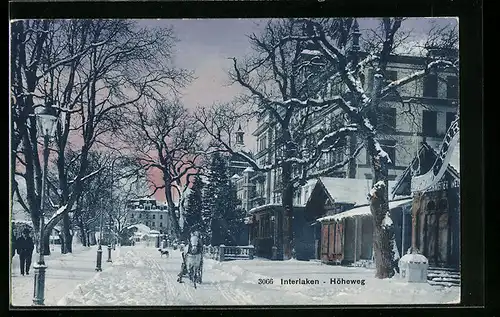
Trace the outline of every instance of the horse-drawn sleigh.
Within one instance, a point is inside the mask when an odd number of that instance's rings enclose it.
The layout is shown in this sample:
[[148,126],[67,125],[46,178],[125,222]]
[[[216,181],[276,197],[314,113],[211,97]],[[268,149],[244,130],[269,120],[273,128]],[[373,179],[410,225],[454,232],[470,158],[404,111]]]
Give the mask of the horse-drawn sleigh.
[[186,275],[193,284],[196,289],[196,283],[200,284],[202,283],[203,263],[203,246],[200,238],[198,233],[195,232],[191,234],[190,242],[186,250],[181,253],[183,261],[181,265],[181,271],[178,276],[178,282],[182,284],[182,278]]

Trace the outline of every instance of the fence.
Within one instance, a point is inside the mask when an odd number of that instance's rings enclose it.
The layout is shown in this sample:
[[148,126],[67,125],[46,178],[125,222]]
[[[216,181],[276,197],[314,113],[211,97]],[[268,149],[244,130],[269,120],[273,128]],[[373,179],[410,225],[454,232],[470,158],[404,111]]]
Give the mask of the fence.
[[204,257],[220,261],[235,260],[239,259],[246,260],[252,260],[254,257],[254,246],[251,245],[247,246],[229,246],[222,245],[218,246],[204,246]]

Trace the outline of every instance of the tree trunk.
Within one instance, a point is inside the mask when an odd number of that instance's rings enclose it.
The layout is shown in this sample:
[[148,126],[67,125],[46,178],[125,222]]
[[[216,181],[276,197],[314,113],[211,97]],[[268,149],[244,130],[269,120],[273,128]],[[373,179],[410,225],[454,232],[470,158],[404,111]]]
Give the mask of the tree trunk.
[[[348,177],[351,178],[356,178],[357,169],[356,158],[352,157],[349,161],[348,166]],[[349,137],[349,154],[352,155],[355,153],[357,146],[357,138],[354,134],[353,136]]]
[[85,227],[85,225],[82,218],[80,217],[78,217],[78,227],[80,231],[81,242],[84,247],[90,246],[88,242],[87,235],[87,231]]
[[[393,264],[393,241],[391,233],[388,227],[384,227],[382,223],[384,218],[386,217],[383,211],[383,199],[379,197],[375,196],[371,199],[370,207],[372,215],[374,215],[374,253],[376,268],[376,277],[381,279],[385,278],[389,278],[394,275]],[[379,194],[384,195],[380,191]]]
[[373,239],[374,254],[376,269],[376,277],[381,279],[386,278],[391,278],[394,274],[394,245],[395,241],[394,237],[393,226],[384,224],[384,218],[390,219],[388,200],[387,162],[383,159],[379,159],[379,157],[375,152],[374,144],[370,142],[368,149],[372,149],[372,168],[374,177],[373,180],[373,187],[370,193],[370,208],[373,219],[374,228]]
[[279,227],[282,234],[278,237],[283,237],[281,241],[278,239],[277,251],[278,259],[283,259],[285,260],[293,258],[294,248],[293,217],[293,184],[291,184],[291,164],[287,163],[288,164],[283,164],[282,171],[282,184],[283,188],[282,193],[282,203],[284,210],[283,220],[284,224]]
[[89,246],[87,240],[87,235],[84,228],[83,224],[82,224],[79,226],[80,230],[81,242],[84,247],[85,247]]
[[72,253],[72,236],[70,230],[70,221],[69,216],[66,212],[63,216],[62,233],[64,237],[64,241],[62,242],[64,246],[63,249],[63,254],[70,253]]
[[[171,182],[169,178],[164,176],[165,192],[165,196],[167,201],[168,207],[168,212],[170,220],[170,229],[173,229],[175,237],[180,239],[181,235],[181,231],[178,220],[175,213],[175,204],[174,204],[170,186]],[[164,175],[169,172],[167,171],[162,173],[164,173]]]

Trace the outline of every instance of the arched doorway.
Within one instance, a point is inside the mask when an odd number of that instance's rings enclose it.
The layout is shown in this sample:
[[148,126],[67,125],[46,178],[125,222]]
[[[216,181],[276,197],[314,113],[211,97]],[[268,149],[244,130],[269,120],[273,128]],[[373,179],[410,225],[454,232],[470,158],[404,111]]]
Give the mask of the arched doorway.
[[430,266],[442,267],[447,265],[449,261],[449,236],[450,230],[448,206],[448,202],[446,198],[433,197],[428,200],[425,206],[425,222],[423,236],[424,234],[424,242],[422,250],[425,256],[428,258]]

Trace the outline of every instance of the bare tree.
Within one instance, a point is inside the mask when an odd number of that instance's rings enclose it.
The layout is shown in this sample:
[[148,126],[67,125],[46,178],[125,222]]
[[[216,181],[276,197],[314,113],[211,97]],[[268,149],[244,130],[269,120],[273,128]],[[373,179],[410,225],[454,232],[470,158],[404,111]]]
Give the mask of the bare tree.
[[[36,78],[27,83],[20,82],[14,86],[17,105],[21,97],[24,97],[21,110],[28,107],[27,113],[33,113],[33,99],[37,93],[43,96],[40,100],[56,105],[62,115],[58,125],[54,152],[57,156],[59,209],[46,224],[46,234],[62,219],[64,236],[64,252],[71,252],[70,220],[67,214],[81,194],[83,181],[99,172],[88,170],[88,153],[93,146],[106,144],[111,136],[119,130],[123,123],[120,118],[128,106],[146,96],[157,94],[158,90],[167,87],[175,87],[179,80],[183,80],[183,71],[174,68],[169,64],[174,37],[170,29],[147,30],[137,28],[135,22],[123,20],[75,20],[71,21],[44,21],[42,30],[36,30],[40,35],[40,40],[34,39],[38,55],[32,58],[39,67],[30,71],[29,76]],[[24,161],[26,171],[24,175],[27,180],[29,208],[35,224],[39,222],[39,197],[41,182],[41,171],[37,153],[36,125],[33,119],[27,119],[16,126],[26,140],[23,144],[23,155],[18,161]],[[79,167],[74,179],[69,179],[64,156],[72,138],[80,141],[72,146],[81,148],[75,161]],[[21,52],[32,49],[24,42],[17,43],[17,51]],[[14,70],[19,73],[23,71],[22,65]]]
[[[250,109],[246,114],[258,113],[258,119],[267,121],[269,127],[275,127],[273,137],[270,141],[272,145],[271,149],[278,153],[273,159],[269,158],[264,164],[260,164],[231,145],[224,136],[220,122],[228,121],[217,117],[225,114],[213,110],[197,111],[199,121],[215,141],[214,146],[246,160],[257,171],[279,170],[282,202],[285,212],[284,219],[278,219],[278,226],[286,226],[285,235],[278,237],[278,243],[284,245],[284,254],[278,254],[279,257],[291,258],[294,246],[292,226],[294,190],[307,180],[322,175],[327,175],[344,167],[360,152],[361,146],[354,148],[352,152],[347,151],[345,139],[358,131],[357,126],[346,122],[340,117],[329,126],[324,126],[320,129],[311,128],[316,115],[335,110],[335,99],[324,99],[326,90],[321,83],[327,80],[332,72],[337,66],[328,64],[321,58],[308,51],[308,44],[301,40],[305,30],[295,19],[271,20],[260,35],[253,34],[249,38],[256,55],[240,63],[233,57],[233,68],[230,75],[233,81],[246,89],[247,94],[240,99],[245,102],[242,106]],[[325,154],[332,151],[340,151],[348,157],[322,169],[314,169]],[[294,35],[298,40],[286,40]]]
[[137,156],[137,160],[148,173],[160,172],[161,178],[161,184],[152,183],[154,190],[151,196],[163,188],[167,202],[171,228],[176,235],[180,236],[180,228],[174,200],[174,195],[180,198],[191,180],[191,176],[197,173],[200,144],[200,130],[191,116],[178,99],[169,100],[165,98],[152,98],[141,104],[135,104],[135,111],[131,113],[127,121],[129,125],[126,136]]
[[[444,69],[458,71],[458,62],[453,55],[441,55],[434,59],[429,59],[426,65],[422,69],[395,81],[391,81],[387,75],[387,67],[390,62],[395,46],[395,40],[403,21],[401,18],[382,18],[381,23],[380,45],[375,45],[365,56],[362,60],[357,59],[358,54],[352,55],[346,42],[342,43],[330,35],[333,27],[340,35],[336,38],[359,38],[360,34],[351,28],[356,26],[357,22],[352,19],[343,20],[329,19],[319,21],[311,19],[301,19],[307,32],[305,36],[298,36],[290,35],[283,37],[282,41],[294,41],[301,40],[310,44],[329,63],[337,66],[334,76],[340,78],[348,93],[348,97],[340,95],[335,96],[325,102],[337,105],[343,109],[352,124],[356,125],[364,143],[371,161],[373,180],[373,188],[369,195],[371,202],[371,208],[375,226],[374,237],[374,250],[377,268],[376,277],[381,278],[391,277],[393,273],[392,245],[389,221],[383,220],[389,218],[388,197],[388,165],[392,160],[379,144],[377,137],[377,131],[379,127],[374,121],[380,105],[389,94],[396,92],[404,86],[426,76],[433,70]],[[367,66],[373,69],[373,87],[370,92],[365,91],[360,77]]]

